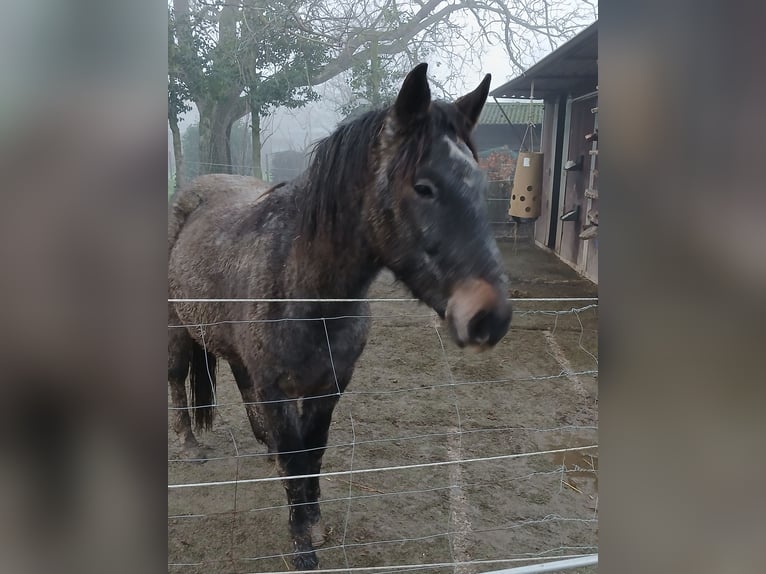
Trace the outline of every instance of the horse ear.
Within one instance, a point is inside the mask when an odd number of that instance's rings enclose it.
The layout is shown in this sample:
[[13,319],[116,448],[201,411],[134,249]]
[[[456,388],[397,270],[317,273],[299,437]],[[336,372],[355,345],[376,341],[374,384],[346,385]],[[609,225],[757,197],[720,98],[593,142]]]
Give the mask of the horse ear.
[[487,74],[477,88],[473,91],[456,100],[455,104],[458,108],[466,117],[469,120],[471,129],[476,125],[488,95],[491,78],[491,74]]
[[403,83],[395,102],[394,107],[396,118],[400,123],[405,124],[418,119],[426,114],[429,108],[431,100],[431,94],[426,75],[428,63],[421,63],[408,73]]

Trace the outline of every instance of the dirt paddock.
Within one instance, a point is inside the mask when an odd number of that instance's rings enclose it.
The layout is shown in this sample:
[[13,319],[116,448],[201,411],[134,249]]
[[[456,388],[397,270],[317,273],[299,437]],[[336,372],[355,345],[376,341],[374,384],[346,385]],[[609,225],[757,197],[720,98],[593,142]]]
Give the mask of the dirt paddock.
[[[480,573],[538,561],[545,558],[597,552],[598,460],[597,438],[597,308],[586,303],[517,301],[510,333],[490,352],[476,355],[456,348],[433,311],[416,303],[375,303],[372,307],[374,318],[369,341],[348,390],[335,411],[323,473],[479,459],[487,460],[325,477],[321,480],[323,517],[332,531],[318,554],[322,569],[434,564],[447,564],[424,572]],[[172,573],[232,573],[286,571],[291,563],[285,493],[279,481],[168,489],[168,570]],[[252,435],[236,386],[226,364],[220,366],[217,419],[211,432],[199,435],[212,457],[204,464],[179,460],[180,446],[168,427],[168,482],[172,485],[278,476],[276,470]],[[526,242],[501,242],[515,297],[595,297],[596,288],[554,257]],[[374,285],[370,297],[409,297],[385,272]],[[573,449],[548,455],[534,452]],[[533,453],[513,459],[506,455]]]

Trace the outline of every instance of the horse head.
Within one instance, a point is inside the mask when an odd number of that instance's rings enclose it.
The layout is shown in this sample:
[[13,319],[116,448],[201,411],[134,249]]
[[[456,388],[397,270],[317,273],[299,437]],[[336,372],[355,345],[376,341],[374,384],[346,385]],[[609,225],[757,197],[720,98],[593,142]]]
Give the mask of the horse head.
[[472,134],[488,94],[490,79],[489,73],[475,90],[450,103],[432,100],[426,73],[427,64],[420,64],[408,74],[394,103],[387,111],[376,144],[376,171],[373,189],[367,194],[364,209],[371,230],[369,239],[377,256],[416,296],[435,310],[447,323],[450,333],[458,345],[484,349],[495,345],[508,331],[512,313],[507,298],[507,280],[488,218],[486,201],[487,183],[486,175],[479,167]]

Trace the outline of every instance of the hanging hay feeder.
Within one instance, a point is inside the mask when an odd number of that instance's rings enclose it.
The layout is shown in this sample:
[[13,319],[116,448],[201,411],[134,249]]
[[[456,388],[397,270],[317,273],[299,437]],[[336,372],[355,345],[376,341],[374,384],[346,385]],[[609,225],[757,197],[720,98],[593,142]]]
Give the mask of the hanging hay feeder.
[[508,212],[517,223],[529,223],[534,221],[539,217],[541,210],[543,163],[544,154],[539,152],[520,152],[518,158],[511,195],[510,207]]

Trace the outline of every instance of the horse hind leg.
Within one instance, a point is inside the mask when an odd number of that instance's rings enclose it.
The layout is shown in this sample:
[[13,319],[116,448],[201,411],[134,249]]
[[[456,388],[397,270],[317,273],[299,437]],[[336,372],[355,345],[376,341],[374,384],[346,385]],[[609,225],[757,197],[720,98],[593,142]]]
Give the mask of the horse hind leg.
[[[253,380],[243,365],[233,361],[229,362],[234,377],[241,394],[249,421],[254,435],[258,441],[267,446],[269,453],[276,453],[276,448],[274,440],[265,423],[263,411],[260,405]],[[274,457],[268,457],[273,461]]]
[[188,400],[186,388],[186,379],[189,373],[193,341],[185,329],[172,327],[169,331],[168,350],[168,380],[171,393],[171,401],[173,409],[173,428],[182,444],[182,453],[184,457],[204,461],[206,457],[204,450],[200,445],[193,433],[191,419],[188,408]]

